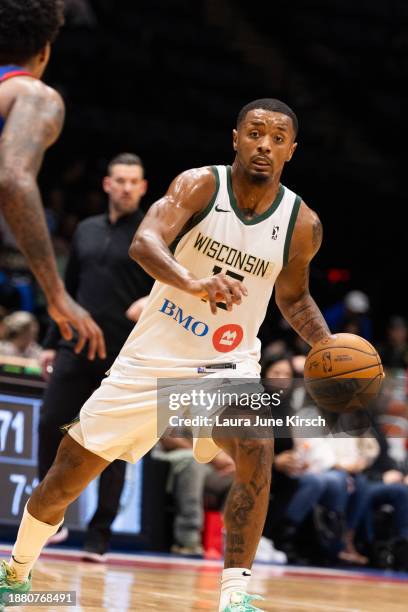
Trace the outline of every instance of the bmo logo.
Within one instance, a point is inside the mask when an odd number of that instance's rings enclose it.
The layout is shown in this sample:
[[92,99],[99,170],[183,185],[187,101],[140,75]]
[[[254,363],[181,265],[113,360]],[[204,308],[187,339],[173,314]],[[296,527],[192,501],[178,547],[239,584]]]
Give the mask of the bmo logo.
[[185,315],[182,309],[174,303],[165,298],[162,306],[159,311],[175,320],[178,324],[188,331],[199,337],[205,336],[208,333],[209,329],[207,324],[194,318],[192,315]]
[[227,324],[219,328],[214,332],[212,340],[214,348],[218,351],[224,353],[229,352],[233,350],[238,347],[241,342],[243,338],[243,330],[241,326],[237,324]]

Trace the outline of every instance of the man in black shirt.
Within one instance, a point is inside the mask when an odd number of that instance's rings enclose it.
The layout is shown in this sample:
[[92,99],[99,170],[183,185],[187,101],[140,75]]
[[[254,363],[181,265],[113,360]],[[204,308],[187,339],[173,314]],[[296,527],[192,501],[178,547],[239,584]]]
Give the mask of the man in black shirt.
[[[89,311],[104,332],[107,352],[107,359],[88,360],[85,355],[74,353],[75,342],[61,339],[56,324],[51,325],[44,343],[43,368],[45,372],[52,372],[42,405],[39,429],[39,474],[41,479],[45,476],[53,461],[62,436],[59,428],[75,418],[85,401],[98,386],[119,352],[138,317],[140,301],[151,289],[152,279],[128,255],[128,250],[135,232],[143,217],[138,205],[147,188],[142,162],[138,156],[125,153],[117,156],[109,163],[107,175],[103,181],[103,187],[109,198],[109,209],[107,214],[90,217],[79,224],[74,236],[65,277],[67,290],[81,305]],[[116,515],[123,486],[126,463],[118,460],[110,464],[100,477],[98,507],[88,526],[84,547],[85,557],[101,561],[109,545],[111,525]],[[63,540],[64,533],[54,535],[54,541]]]

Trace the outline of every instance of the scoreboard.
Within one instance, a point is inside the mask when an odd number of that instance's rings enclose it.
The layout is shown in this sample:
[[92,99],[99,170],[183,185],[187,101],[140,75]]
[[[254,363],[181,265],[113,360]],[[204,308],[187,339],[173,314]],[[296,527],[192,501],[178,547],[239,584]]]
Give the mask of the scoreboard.
[[[41,398],[45,388],[45,383],[41,376],[41,369],[36,361],[18,358],[0,356],[0,525],[18,525],[25,505],[33,490],[38,484],[37,458],[38,452],[38,428],[41,404]],[[128,464],[127,468],[124,488],[122,493],[119,512],[113,525],[113,531],[118,533],[139,534],[141,530],[142,502],[142,461],[134,465]],[[91,483],[75,503],[70,506],[65,517],[65,525],[74,529],[84,529],[95,511],[97,498],[97,480]]]

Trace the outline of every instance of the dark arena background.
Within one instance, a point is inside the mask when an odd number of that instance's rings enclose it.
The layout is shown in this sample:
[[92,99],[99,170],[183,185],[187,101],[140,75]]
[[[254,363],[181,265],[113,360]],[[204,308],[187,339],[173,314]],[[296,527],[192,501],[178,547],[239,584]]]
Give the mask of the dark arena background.
[[[318,213],[323,225],[323,244],[309,271],[311,292],[333,331],[357,333],[374,345],[381,357],[387,376],[376,412],[381,433],[377,459],[363,467],[361,478],[398,487],[402,503],[376,492],[370,536],[350,528],[345,537],[355,537],[350,557],[333,554],[327,543],[348,516],[333,517],[320,498],[292,533],[293,520],[283,516],[297,479],[275,466],[267,526],[254,570],[253,590],[266,596],[265,611],[396,612],[408,609],[408,427],[407,423],[408,311],[405,265],[407,245],[406,124],[408,61],[408,2],[404,0],[283,0],[250,2],[239,0],[65,0],[65,24],[57,39],[43,80],[61,94],[67,107],[63,135],[46,153],[38,181],[60,271],[63,276],[76,227],[84,219],[107,212],[107,197],[101,186],[108,162],[120,152],[133,152],[142,158],[149,187],[140,204],[143,211],[164,194],[173,178],[185,169],[233,162],[232,133],[239,110],[249,101],[267,97],[283,100],[295,111],[299,120],[298,147],[281,180]],[[94,482],[68,511],[64,537],[48,546],[35,571],[34,591],[74,591],[79,610],[216,610],[223,551],[222,507],[225,500],[205,489],[199,543],[183,546],[175,537],[179,499],[171,488],[175,472],[163,455],[169,450],[157,447],[139,463],[126,468],[125,483],[112,533],[100,550],[83,561],[86,526],[95,509],[98,485]],[[0,214],[0,556],[8,559],[26,501],[38,483],[38,431],[43,393],[50,381],[41,356],[48,337],[49,320],[44,297]],[[263,375],[279,359],[291,361],[291,376],[300,377],[307,347],[282,318],[272,298],[261,332]],[[38,353],[13,352],[7,332],[19,323],[13,316],[22,311],[32,313],[32,342]],[[354,483],[356,473],[343,469]],[[276,447],[277,455],[292,450]],[[37,609],[55,611],[52,605]]]
[[405,211],[403,136],[404,80],[407,74],[407,6],[403,0],[387,2],[355,2],[344,0],[329,2],[258,2],[255,7],[248,2],[184,1],[121,3],[120,11],[112,1],[93,2],[92,25],[75,26],[69,22],[57,42],[46,80],[61,91],[67,104],[67,119],[62,139],[48,154],[43,176],[45,202],[52,188],[64,188],[63,175],[76,193],[65,200],[79,217],[94,212],[103,164],[118,150],[138,150],[143,158],[150,185],[145,207],[163,193],[174,176],[182,170],[214,163],[232,162],[231,133],[238,111],[248,100],[270,96],[282,99],[294,108],[300,121],[299,146],[291,164],[286,167],[283,182],[303,197],[322,219],[325,241],[313,267],[313,291],[320,305],[331,305],[349,289],[359,289],[369,294],[378,335],[382,336],[387,316],[407,312],[406,292],[401,289],[402,246],[406,229],[402,221]]

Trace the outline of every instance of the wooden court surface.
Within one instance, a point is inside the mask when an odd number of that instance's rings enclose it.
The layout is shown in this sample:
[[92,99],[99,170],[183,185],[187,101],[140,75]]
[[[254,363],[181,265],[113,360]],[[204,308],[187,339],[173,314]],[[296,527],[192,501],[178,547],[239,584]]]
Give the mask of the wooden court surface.
[[[49,590],[76,591],[77,607],[31,606],[6,608],[17,612],[51,612],[75,610],[85,612],[116,611],[120,612],[152,610],[173,612],[208,611],[217,612],[219,582],[221,567],[220,563],[183,560],[156,556],[111,555],[108,563],[103,565],[81,562],[77,553],[68,551],[58,552],[50,549],[37,564],[34,575],[33,589],[37,591]],[[302,568],[284,568],[266,565],[256,565],[250,589],[266,598],[261,607],[267,612],[403,612],[408,610],[408,578],[395,574],[387,576],[367,575],[360,573]],[[1,546],[0,557],[7,557],[6,549]]]

